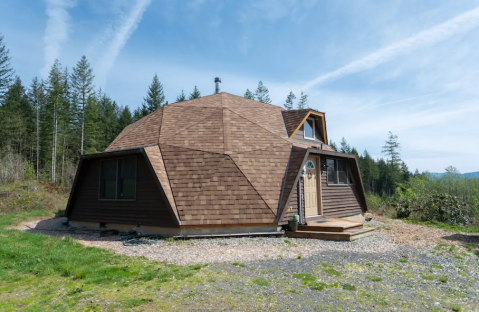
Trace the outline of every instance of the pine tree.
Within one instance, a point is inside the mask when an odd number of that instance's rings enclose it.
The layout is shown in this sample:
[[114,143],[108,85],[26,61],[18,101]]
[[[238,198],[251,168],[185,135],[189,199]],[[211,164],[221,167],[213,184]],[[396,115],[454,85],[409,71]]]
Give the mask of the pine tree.
[[165,102],[165,98],[162,84],[159,80],[157,74],[155,74],[149,87],[147,97],[144,98],[145,103],[143,104],[146,106],[146,110],[150,113],[156,110],[162,106],[163,106]]
[[31,104],[35,110],[35,121],[36,143],[36,179],[40,178],[39,177],[40,165],[40,112],[42,104],[45,99],[44,89],[44,85],[43,81],[39,81],[36,76],[32,81],[29,92],[29,96]]
[[247,89],[244,95],[244,98],[251,99],[251,100],[255,100],[255,97],[253,93],[248,89]]
[[97,93],[92,93],[88,98],[86,103],[85,112],[85,150],[87,154],[95,153],[99,152],[103,150],[102,137],[102,130],[101,109]]
[[178,96],[177,95],[176,102],[181,102],[186,100],[186,96],[183,90],[183,88],[181,92]]
[[100,143],[99,147],[103,150],[113,141],[118,134],[119,109],[116,103],[104,93],[100,90],[98,93],[100,113],[101,134]]
[[390,131],[389,130],[388,139],[383,147],[382,152],[387,158],[387,174],[385,177],[385,184],[386,191],[389,195],[394,192],[396,185],[399,181],[401,160],[400,155],[400,145],[397,140],[399,138]]
[[257,88],[255,92],[254,98],[256,98],[256,100],[263,103],[270,104],[272,103],[270,98],[269,97],[269,91],[267,87],[261,82],[263,81],[259,81]]
[[296,99],[296,97],[291,90],[289,94],[287,97],[285,102],[284,107],[286,110],[290,110],[293,109],[294,105],[294,99]]
[[351,154],[351,148],[347,142],[344,137],[343,137],[340,143],[340,145],[339,152],[349,154]]
[[120,113],[117,125],[117,133],[119,134],[125,127],[129,125],[133,122],[133,118],[130,110],[128,106],[123,107],[125,108],[120,108]]
[[5,46],[3,41],[4,37],[0,33],[0,104],[5,95],[5,93],[8,89],[13,80],[14,71],[11,66],[10,61],[9,50]]
[[188,99],[190,100],[194,99],[202,97],[201,96],[200,92],[197,87],[198,86],[195,86],[192,93],[190,94]]
[[307,102],[308,104],[308,98],[309,96],[302,91],[301,92],[301,93],[299,101],[297,105],[297,108],[300,109],[304,109],[308,107]]
[[31,159],[31,151],[33,144],[34,123],[33,118],[34,114],[24,87],[19,77],[17,76],[14,82],[10,86],[5,94],[4,101],[0,109],[0,134],[1,142],[0,146],[4,148],[9,148],[15,152]]
[[87,100],[92,93],[94,88],[93,84],[94,74],[86,57],[84,54],[73,70],[72,77],[72,84],[74,92],[76,93],[81,105],[81,141],[80,154],[83,155],[84,147],[84,138],[85,116],[85,107]]
[[330,140],[329,145],[333,150],[337,152],[338,151],[338,147],[337,147],[336,143]]
[[136,121],[148,115],[149,113],[147,108],[145,104],[143,103],[134,111],[133,116],[134,121]]

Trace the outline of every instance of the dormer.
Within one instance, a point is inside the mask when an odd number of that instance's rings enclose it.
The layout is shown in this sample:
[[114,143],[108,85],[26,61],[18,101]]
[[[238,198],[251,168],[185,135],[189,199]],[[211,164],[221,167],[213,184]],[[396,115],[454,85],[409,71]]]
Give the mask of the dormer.
[[325,118],[325,114],[311,109],[300,109],[298,110],[287,110],[282,112],[287,133],[289,138],[300,141],[312,143],[322,143],[327,144],[327,136]]

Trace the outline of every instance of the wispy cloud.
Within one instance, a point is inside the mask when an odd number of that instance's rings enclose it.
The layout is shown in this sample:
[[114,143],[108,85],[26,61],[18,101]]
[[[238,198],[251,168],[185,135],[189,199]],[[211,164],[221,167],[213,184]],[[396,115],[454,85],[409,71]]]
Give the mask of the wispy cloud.
[[45,44],[44,52],[45,64],[40,73],[45,77],[47,76],[51,66],[56,59],[59,58],[61,46],[68,39],[70,15],[67,10],[75,5],[75,1],[69,0],[46,0],[46,12],[48,19],[43,39]]
[[317,85],[322,85],[352,74],[365,70],[370,69],[394,59],[400,56],[437,43],[447,39],[457,33],[464,32],[479,26],[479,7],[474,9],[461,14],[443,23],[425,30],[405,40],[398,42],[392,44],[361,59],[357,60],[338,69],[318,77],[310,81],[303,86],[303,89],[309,89]]
[[119,18],[115,22],[113,27],[107,29],[107,33],[111,34],[111,38],[100,58],[99,62],[100,66],[99,71],[97,76],[100,84],[104,86],[106,82],[107,76],[120,52],[137,28],[142,18],[144,13],[152,0],[137,0],[130,10],[124,14],[120,14]]

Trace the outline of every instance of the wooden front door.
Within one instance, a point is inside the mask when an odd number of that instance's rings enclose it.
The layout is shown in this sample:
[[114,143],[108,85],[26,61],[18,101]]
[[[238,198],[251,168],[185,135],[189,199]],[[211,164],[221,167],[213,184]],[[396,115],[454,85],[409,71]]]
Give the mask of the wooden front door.
[[305,216],[315,216],[320,214],[318,199],[318,159],[315,157],[309,157],[305,165],[305,172],[306,176],[304,178],[304,187],[305,209]]

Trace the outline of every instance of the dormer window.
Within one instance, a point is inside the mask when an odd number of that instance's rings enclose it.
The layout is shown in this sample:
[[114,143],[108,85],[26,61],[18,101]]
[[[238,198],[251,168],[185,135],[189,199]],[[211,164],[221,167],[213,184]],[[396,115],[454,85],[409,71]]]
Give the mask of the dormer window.
[[314,132],[315,120],[313,119],[308,118],[304,123],[304,138],[306,139],[310,139],[314,140]]

